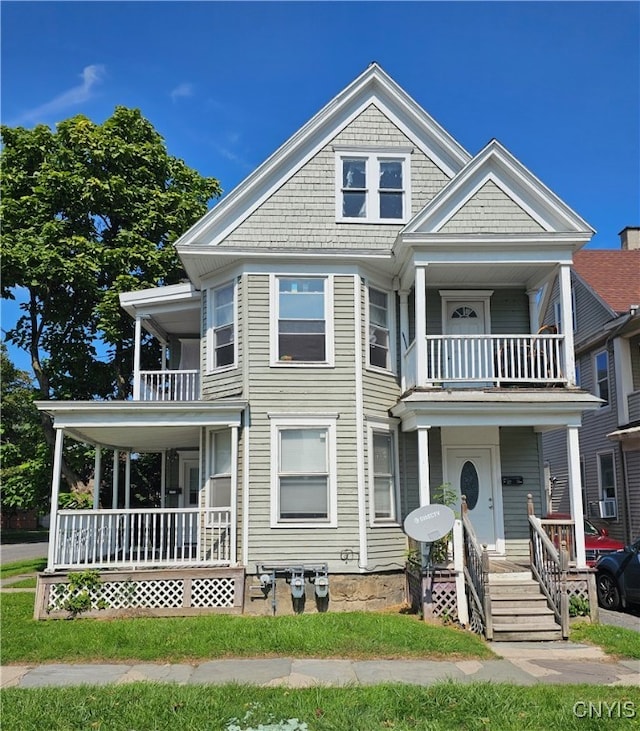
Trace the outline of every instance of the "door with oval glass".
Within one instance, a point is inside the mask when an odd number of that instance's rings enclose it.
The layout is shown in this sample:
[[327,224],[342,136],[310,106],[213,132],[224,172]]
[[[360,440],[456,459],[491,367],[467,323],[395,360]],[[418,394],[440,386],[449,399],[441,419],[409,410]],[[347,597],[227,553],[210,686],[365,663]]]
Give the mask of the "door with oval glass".
[[459,498],[462,494],[466,496],[469,515],[477,537],[481,544],[486,543],[489,548],[495,548],[496,542],[495,513],[494,508],[492,470],[492,457],[491,448],[457,447],[446,449],[446,472],[445,479],[457,493]]

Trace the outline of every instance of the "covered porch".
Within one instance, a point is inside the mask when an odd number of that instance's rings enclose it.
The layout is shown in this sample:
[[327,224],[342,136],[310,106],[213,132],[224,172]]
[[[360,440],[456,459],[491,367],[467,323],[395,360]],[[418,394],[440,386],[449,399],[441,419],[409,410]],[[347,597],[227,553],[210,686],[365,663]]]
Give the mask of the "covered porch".
[[[38,402],[37,407],[52,417],[56,436],[51,494],[50,539],[46,571],[174,568],[178,567],[233,566],[237,564],[236,534],[238,442],[246,401],[230,400],[222,402],[143,403],[139,402]],[[94,447],[93,482],[93,503],[89,509],[66,509],[60,506],[63,455],[67,439]],[[160,454],[160,482],[156,504],[151,507],[136,507],[132,502],[131,463],[138,455]],[[105,457],[113,460],[110,484],[104,485]]]

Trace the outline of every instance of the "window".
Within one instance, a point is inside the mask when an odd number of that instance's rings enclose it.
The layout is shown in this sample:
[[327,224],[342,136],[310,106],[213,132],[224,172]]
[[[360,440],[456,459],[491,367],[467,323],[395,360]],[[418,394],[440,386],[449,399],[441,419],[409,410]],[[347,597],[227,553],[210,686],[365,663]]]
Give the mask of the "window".
[[[560,300],[556,300],[554,303],[554,318],[558,333],[563,333],[562,324],[562,309]],[[572,287],[571,292],[572,318],[573,333],[577,332],[577,323],[576,300],[575,291]]]
[[368,292],[369,300],[369,365],[387,370],[391,368],[390,359],[389,317],[388,294],[369,286]]
[[575,367],[575,374],[576,386],[579,387],[581,386],[581,369],[580,362],[576,360]]
[[213,370],[233,366],[235,362],[235,288],[232,282],[211,291],[209,342],[209,369]]
[[282,276],[275,278],[275,299],[277,332],[274,336],[275,344],[275,363],[330,363],[332,359],[331,316],[331,280],[326,277],[294,277]]
[[371,514],[373,523],[383,523],[396,522],[397,518],[396,502],[397,504],[396,473],[395,434],[392,430],[372,429],[370,433],[370,458]]
[[324,524],[335,525],[336,481],[335,421],[302,418],[284,421],[276,419],[272,424],[272,525],[311,525]]
[[220,431],[213,431],[210,435],[210,508],[227,508],[231,506],[231,431],[227,429]]
[[357,222],[402,222],[407,221],[410,207],[409,196],[409,153],[406,149],[385,153],[376,153],[368,152],[338,153],[336,159],[336,216],[338,220]]
[[615,466],[614,456],[612,452],[608,452],[598,454],[598,474],[601,504],[600,502],[600,515],[604,518],[615,518],[617,514],[616,491]]
[[601,351],[595,355],[594,364],[596,391],[596,395],[605,401],[604,406],[608,405],[610,396],[609,389],[609,375],[608,370],[609,364],[608,351]]

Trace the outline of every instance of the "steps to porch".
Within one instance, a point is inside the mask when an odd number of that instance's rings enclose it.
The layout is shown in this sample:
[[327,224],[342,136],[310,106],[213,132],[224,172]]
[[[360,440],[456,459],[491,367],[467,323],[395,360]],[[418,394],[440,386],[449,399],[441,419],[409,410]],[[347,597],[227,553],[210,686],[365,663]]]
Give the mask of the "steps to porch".
[[530,571],[518,570],[504,570],[508,567],[501,567],[495,570],[493,564],[489,577],[489,589],[494,641],[537,641],[562,639],[562,633],[554,614],[538,584],[533,578]]

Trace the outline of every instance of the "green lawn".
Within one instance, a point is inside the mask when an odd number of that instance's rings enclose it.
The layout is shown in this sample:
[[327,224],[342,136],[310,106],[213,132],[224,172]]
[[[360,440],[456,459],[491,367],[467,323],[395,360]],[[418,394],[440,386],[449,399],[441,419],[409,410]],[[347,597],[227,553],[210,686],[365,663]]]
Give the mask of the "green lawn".
[[570,639],[576,642],[585,642],[599,646],[609,655],[635,659],[640,659],[640,632],[629,629],[603,624],[578,623],[571,628]]
[[[393,730],[450,731],[500,730],[513,731],[564,729],[580,731],[637,728],[637,718],[631,719],[624,714],[640,712],[640,689],[615,687],[537,685],[524,687],[502,684],[479,683],[464,685],[449,681],[426,687],[396,685],[338,688],[272,689],[233,685],[217,686],[185,686],[162,684],[135,684],[122,686],[36,689],[11,689],[3,691],[2,731],[70,731],[74,730],[125,731],[363,731]],[[581,717],[585,703],[617,708],[610,719]]]
[[219,615],[202,615],[198,617],[144,618],[108,620],[90,619],[36,621],[32,619],[34,597],[33,593],[4,593],[2,597],[2,663],[143,661],[154,662],[181,662],[206,658],[291,656],[303,657],[382,658],[487,658],[494,656],[486,644],[474,634],[452,627],[426,624],[413,615],[382,613],[332,613],[269,617]]
[[6,578],[22,574],[36,573],[45,570],[47,561],[46,558],[38,558],[34,559],[26,559],[19,561],[4,564],[0,566],[0,578]]

